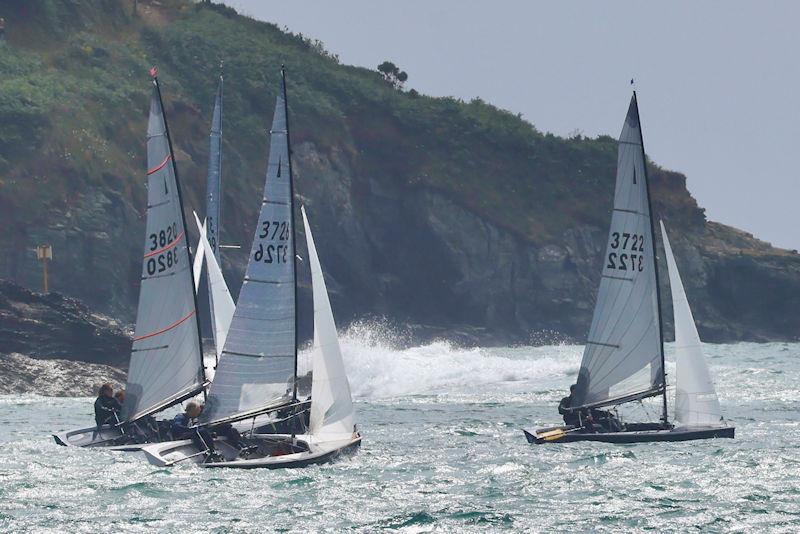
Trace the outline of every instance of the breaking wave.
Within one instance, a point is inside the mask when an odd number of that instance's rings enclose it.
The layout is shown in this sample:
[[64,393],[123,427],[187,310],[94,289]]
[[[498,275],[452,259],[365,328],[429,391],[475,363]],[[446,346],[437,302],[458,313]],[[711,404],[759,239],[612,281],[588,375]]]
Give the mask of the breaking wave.
[[[582,347],[565,345],[538,347],[490,348],[463,348],[446,341],[436,341],[418,346],[404,347],[402,334],[383,325],[357,324],[340,333],[340,342],[353,395],[358,398],[373,399],[420,395],[439,395],[473,393],[501,387],[506,391],[521,392],[530,389],[532,382],[563,382],[564,376],[577,374]],[[302,367],[310,368],[310,354],[305,352]]]

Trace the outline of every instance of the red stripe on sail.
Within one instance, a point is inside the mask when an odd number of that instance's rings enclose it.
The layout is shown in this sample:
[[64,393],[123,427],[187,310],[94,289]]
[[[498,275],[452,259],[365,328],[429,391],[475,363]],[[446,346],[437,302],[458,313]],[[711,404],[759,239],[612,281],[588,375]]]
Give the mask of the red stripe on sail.
[[138,337],[133,338],[133,342],[142,340],[162,334],[178,326],[194,315],[195,311],[193,309],[188,315],[184,317],[172,324],[158,331],[154,332]]
[[175,246],[184,236],[184,232],[181,232],[174,241],[168,244],[164,247],[160,249],[152,251],[144,255],[144,259],[161,253]]
[[164,167],[170,159],[172,154],[168,154],[162,163],[156,167],[152,169],[147,171],[148,176],[158,171]]

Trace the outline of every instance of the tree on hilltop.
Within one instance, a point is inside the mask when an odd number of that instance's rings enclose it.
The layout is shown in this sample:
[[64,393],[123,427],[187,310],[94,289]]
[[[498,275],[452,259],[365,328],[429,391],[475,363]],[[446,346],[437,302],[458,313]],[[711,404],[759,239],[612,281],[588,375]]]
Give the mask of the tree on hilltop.
[[385,81],[391,84],[395,89],[402,89],[404,83],[408,80],[408,75],[405,71],[401,71],[393,62],[385,61],[378,66],[377,69],[383,76]]

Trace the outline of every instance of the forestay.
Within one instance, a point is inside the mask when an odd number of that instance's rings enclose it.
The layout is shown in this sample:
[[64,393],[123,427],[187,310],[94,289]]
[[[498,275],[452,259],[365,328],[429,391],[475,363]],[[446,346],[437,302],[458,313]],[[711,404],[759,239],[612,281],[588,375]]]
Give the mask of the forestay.
[[148,127],[147,154],[147,169],[148,191],[146,221],[146,233],[137,316],[127,382],[124,412],[127,420],[132,420],[153,412],[200,391],[204,382],[204,375],[190,259],[179,188],[176,177],[162,106],[156,85],[153,90]]
[[277,99],[271,132],[271,143],[264,195],[245,277],[223,351],[209,396],[206,417],[213,421],[262,406],[271,405],[280,399],[291,400],[295,379],[296,359],[295,254],[292,212],[292,190],[284,89]]
[[663,365],[656,268],[645,162],[637,104],[635,94],[631,101],[619,141],[616,183],[613,212],[597,300],[572,404],[578,406],[611,404],[658,393],[663,387]]
[[685,292],[664,225],[661,220],[661,229],[669,275],[674,316],[676,355],[676,391],[675,418],[685,426],[705,426],[719,424],[722,420],[721,409],[702,350],[701,342]]
[[323,275],[305,210],[301,208],[307,243],[312,282],[314,314],[314,339],[312,385],[312,397],[309,432],[323,439],[343,439],[350,438],[354,431],[353,407],[348,379],[346,375],[337,332]]

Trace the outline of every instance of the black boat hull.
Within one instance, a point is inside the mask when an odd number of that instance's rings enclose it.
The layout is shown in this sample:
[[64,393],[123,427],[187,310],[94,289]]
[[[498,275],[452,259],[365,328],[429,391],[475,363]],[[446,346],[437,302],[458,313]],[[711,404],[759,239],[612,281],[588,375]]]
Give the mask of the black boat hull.
[[586,441],[622,444],[656,442],[674,442],[718,438],[734,438],[735,427],[725,427],[678,428],[654,430],[641,430],[618,432],[589,433],[572,431],[568,430],[559,435],[550,435],[549,439],[545,439],[541,434],[557,430],[557,428],[544,429],[533,433],[523,430],[527,440],[530,444],[563,443]]

